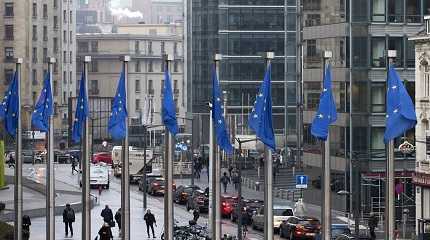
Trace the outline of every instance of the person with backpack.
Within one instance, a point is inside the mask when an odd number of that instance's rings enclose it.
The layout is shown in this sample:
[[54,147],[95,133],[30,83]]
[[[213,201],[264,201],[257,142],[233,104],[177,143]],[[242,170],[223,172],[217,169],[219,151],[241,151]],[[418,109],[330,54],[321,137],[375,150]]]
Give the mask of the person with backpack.
[[30,239],[30,229],[31,221],[29,216],[28,215],[24,215],[22,219],[22,236],[24,240],[26,240]]
[[226,172],[224,172],[224,174],[221,179],[221,183],[223,184],[224,189],[224,193],[228,192],[227,191],[227,186],[230,182],[230,178],[228,177]]
[[98,233],[99,237],[100,237],[99,240],[109,240],[113,239],[113,236],[110,225],[109,224],[105,222],[100,229]]
[[117,223],[119,230],[119,234],[121,237],[121,208],[119,208],[116,213],[115,215],[115,219]]
[[71,236],[73,237],[73,227],[72,225],[74,221],[75,223],[75,213],[73,209],[71,207],[69,203],[68,204],[67,202],[66,207],[63,212],[63,221],[65,225],[65,232],[66,238],[68,235],[68,230],[70,229]]
[[111,209],[110,209],[108,205],[105,205],[105,208],[102,210],[101,215],[102,219],[103,217],[104,222],[109,224],[110,227],[114,227],[115,222],[113,222],[113,213]]
[[146,223],[147,229],[148,238],[150,238],[150,227],[152,231],[153,238],[157,238],[155,236],[154,227],[153,225],[157,226],[156,222],[155,217],[151,212],[150,209],[147,209],[147,211],[145,215],[144,214],[144,219]]

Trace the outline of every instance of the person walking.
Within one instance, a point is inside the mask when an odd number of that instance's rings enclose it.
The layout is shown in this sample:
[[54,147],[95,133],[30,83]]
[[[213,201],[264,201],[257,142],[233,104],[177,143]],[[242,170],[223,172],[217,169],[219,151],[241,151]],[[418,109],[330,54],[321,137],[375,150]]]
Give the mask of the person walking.
[[24,215],[22,219],[22,236],[24,240],[26,240],[30,239],[30,231],[31,221],[29,216],[28,215]]
[[197,223],[198,220],[200,216],[199,211],[198,209],[194,209],[193,214],[193,220]]
[[157,226],[155,216],[151,213],[150,209],[147,209],[147,211],[145,215],[144,214],[144,219],[146,223],[147,229],[147,234],[149,239],[150,237],[150,227],[152,231],[153,238],[157,238],[155,236],[154,227],[154,223],[156,227]]
[[66,207],[63,212],[63,222],[65,225],[65,235],[67,238],[69,230],[70,229],[71,236],[73,237],[73,227],[72,225],[74,221],[75,223],[75,213],[70,204],[68,203],[67,202]]
[[375,229],[378,225],[378,217],[377,217],[374,212],[370,213],[370,216],[368,220],[368,225],[370,234],[370,238],[373,240],[377,239],[376,238]]
[[239,175],[237,171],[235,171],[231,174],[233,174],[232,181],[234,185],[236,191],[237,191],[239,187],[240,179]]
[[228,192],[227,191],[227,185],[231,182],[229,177],[227,176],[227,172],[224,172],[224,173],[221,179],[221,183],[223,184],[224,189],[224,193]]
[[115,215],[115,219],[117,223],[119,230],[119,234],[121,237],[121,208],[119,208],[116,213]]
[[114,226],[113,217],[113,213],[111,209],[110,209],[108,205],[105,205],[105,208],[102,210],[101,215],[102,219],[103,217],[104,222],[109,224],[109,225],[111,228],[113,224]]
[[77,163],[77,162],[74,157],[71,157],[71,163],[72,171],[72,175],[74,175],[74,172],[78,173],[80,172],[76,169]]
[[100,229],[98,233],[99,237],[100,237],[99,240],[109,240],[113,239],[113,235],[109,224],[108,223],[104,223]]

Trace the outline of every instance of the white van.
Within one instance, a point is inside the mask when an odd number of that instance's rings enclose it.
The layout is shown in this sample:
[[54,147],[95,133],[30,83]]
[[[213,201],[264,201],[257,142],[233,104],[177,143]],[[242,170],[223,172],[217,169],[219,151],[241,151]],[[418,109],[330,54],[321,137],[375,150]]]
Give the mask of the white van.
[[[275,204],[273,207],[273,227],[275,231],[279,230],[280,225],[284,220],[288,220],[289,217],[294,216],[294,212],[293,208],[287,205],[281,205]],[[259,229],[264,230],[264,206],[261,206],[257,211],[252,217],[252,225],[253,229]]]
[[[130,146],[129,149],[129,170],[130,182],[137,182],[143,175],[144,160],[144,156],[145,152],[143,150]],[[122,162],[122,146],[114,146],[112,152],[112,156],[113,168],[114,176],[118,177],[121,176]],[[153,150],[146,150],[146,159],[147,163],[152,159],[153,155]]]
[[[90,167],[90,187],[93,188],[97,188],[101,186],[106,189],[109,189],[110,183],[109,171],[109,167],[105,164],[91,164]],[[82,186],[82,175],[80,172],[79,177],[79,181],[81,188]]]

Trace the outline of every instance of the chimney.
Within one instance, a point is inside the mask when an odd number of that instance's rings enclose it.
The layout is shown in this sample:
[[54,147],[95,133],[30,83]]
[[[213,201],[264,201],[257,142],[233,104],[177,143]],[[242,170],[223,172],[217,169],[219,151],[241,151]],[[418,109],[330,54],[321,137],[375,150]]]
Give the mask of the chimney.
[[424,20],[426,28],[426,32],[429,36],[430,32],[430,15],[426,16],[424,16]]

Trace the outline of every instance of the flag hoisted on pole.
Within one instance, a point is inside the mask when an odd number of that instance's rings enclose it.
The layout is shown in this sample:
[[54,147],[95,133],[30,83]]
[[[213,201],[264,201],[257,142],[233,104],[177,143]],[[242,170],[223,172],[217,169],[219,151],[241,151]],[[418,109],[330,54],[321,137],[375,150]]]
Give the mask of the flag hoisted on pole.
[[169,66],[173,59],[173,55],[165,55],[165,67],[162,108],[162,119],[165,126],[165,144],[164,167],[164,176],[166,184],[164,198],[164,227],[165,231],[164,238],[166,240],[173,240],[173,227],[174,223],[173,204],[173,168],[174,142],[174,138],[178,132],[176,113],[176,107],[173,96]]
[[408,130],[412,128],[416,125],[417,121],[414,105],[411,98],[405,88],[401,80],[399,75],[395,69],[394,65],[390,65],[388,70],[387,87],[387,104],[386,123],[386,127],[384,137],[384,141],[386,144],[391,140],[404,134]]
[[35,109],[32,114],[32,118],[31,119],[33,128],[43,132],[49,132],[49,119],[53,114],[53,99],[51,87],[51,81],[50,74],[51,73],[47,72],[43,83],[43,87],[40,95],[35,107]]
[[2,103],[0,107],[0,117],[4,122],[5,128],[9,135],[14,137],[16,136],[16,132],[18,125],[19,112],[18,108],[19,102],[19,83],[18,74],[19,73],[15,72],[11,79],[11,83],[8,88],[6,92]]
[[233,154],[233,149],[232,144],[230,140],[229,134],[226,127],[224,112],[224,101],[222,97],[222,94],[216,70],[216,67],[214,67],[212,73],[212,82],[213,86],[212,93],[212,116],[213,126],[215,127],[216,141],[217,144],[222,150],[228,154]]
[[323,154],[322,154],[323,184],[323,196],[321,216],[322,222],[322,240],[331,240],[331,195],[330,180],[331,176],[330,147],[330,141],[329,126],[337,120],[337,116],[336,107],[332,92],[332,78],[331,67],[328,61],[332,56],[332,51],[324,51],[323,62],[324,71],[323,76],[323,86],[317,113],[311,125],[311,134],[322,141],[321,147]]
[[86,80],[85,71],[83,71],[81,75],[79,94],[77,99],[76,106],[75,118],[74,119],[72,133],[72,139],[75,143],[79,143],[81,141],[82,131],[85,125],[85,122],[88,117],[89,113],[88,100],[86,90]]
[[127,110],[127,100],[126,91],[125,74],[124,68],[121,72],[115,96],[113,102],[111,115],[108,124],[108,128],[109,132],[114,140],[123,140],[126,135],[126,130],[127,126],[126,119],[128,115]]
[[249,117],[249,125],[251,129],[255,131],[257,138],[265,144],[264,151],[265,174],[264,177],[264,203],[265,201],[264,210],[265,215],[264,218],[264,239],[269,240],[273,240],[273,169],[272,154],[270,150],[275,151],[276,145],[272,120],[272,108],[271,85],[271,62],[274,57],[274,52],[266,52],[264,56],[266,63],[266,72],[258,94],[257,93],[255,104]]

